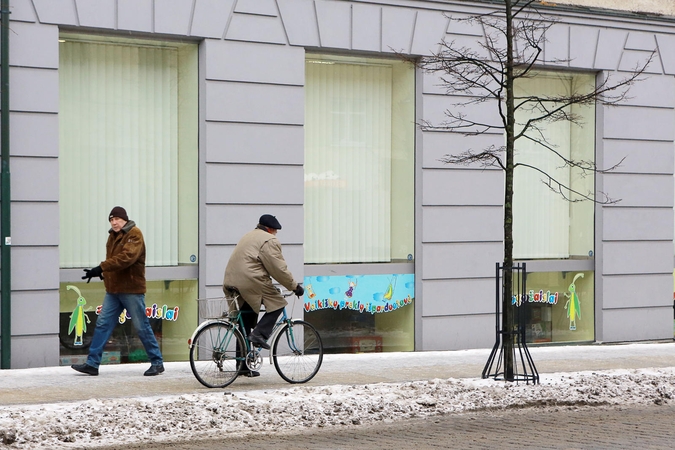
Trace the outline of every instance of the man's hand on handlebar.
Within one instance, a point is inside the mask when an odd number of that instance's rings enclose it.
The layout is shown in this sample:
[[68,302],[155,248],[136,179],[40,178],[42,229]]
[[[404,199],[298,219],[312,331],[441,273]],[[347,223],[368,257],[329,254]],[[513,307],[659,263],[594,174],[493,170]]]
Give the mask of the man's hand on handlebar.
[[296,288],[292,291],[296,294],[295,295],[299,297],[303,295],[304,293],[304,288],[301,286],[303,285],[298,284]]

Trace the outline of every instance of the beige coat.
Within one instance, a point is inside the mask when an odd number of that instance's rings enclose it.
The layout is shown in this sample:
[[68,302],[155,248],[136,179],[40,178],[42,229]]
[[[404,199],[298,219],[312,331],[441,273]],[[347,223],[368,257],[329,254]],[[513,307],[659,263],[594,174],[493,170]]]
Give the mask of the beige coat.
[[281,250],[281,245],[276,236],[263,230],[256,228],[243,236],[236,246],[228,262],[225,272],[223,284],[223,291],[228,294],[227,287],[232,286],[238,289],[244,301],[249,304],[254,311],[259,312],[262,303],[267,311],[275,311],[286,306],[287,302],[273,285],[271,277],[289,290],[294,290],[298,284],[288,269]]

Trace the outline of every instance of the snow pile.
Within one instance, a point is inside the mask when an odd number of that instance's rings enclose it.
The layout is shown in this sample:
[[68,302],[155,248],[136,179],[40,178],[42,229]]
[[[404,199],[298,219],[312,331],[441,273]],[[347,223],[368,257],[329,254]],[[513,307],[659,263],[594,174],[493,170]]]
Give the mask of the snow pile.
[[446,413],[457,413],[487,409],[563,406],[590,406],[644,404],[663,404],[675,398],[675,368],[549,374],[542,376],[541,384],[535,386],[476,379],[452,379],[364,385],[302,386],[284,389],[237,392],[212,391],[205,394],[101,400],[95,399],[80,402],[4,407],[0,410],[0,447],[11,449],[63,448],[108,446],[116,444],[211,438],[221,433],[275,432],[316,427],[339,427],[430,416]]

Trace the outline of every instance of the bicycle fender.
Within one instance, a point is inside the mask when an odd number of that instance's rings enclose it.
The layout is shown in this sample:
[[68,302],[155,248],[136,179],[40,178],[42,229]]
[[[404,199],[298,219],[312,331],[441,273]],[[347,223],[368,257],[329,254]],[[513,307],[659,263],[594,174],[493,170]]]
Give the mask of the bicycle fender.
[[198,326],[194,331],[191,336],[188,342],[188,347],[191,349],[193,346],[194,340],[196,336],[202,329],[211,324],[220,322],[222,321],[216,320],[207,320],[198,325]]

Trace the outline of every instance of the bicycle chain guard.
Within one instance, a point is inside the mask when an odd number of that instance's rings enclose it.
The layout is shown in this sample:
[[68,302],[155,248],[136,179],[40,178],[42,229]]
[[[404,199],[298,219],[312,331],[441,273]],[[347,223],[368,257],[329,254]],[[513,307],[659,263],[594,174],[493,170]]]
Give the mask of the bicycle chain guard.
[[254,349],[247,354],[246,359],[246,365],[250,371],[258,371],[262,367],[263,359],[259,351]]

